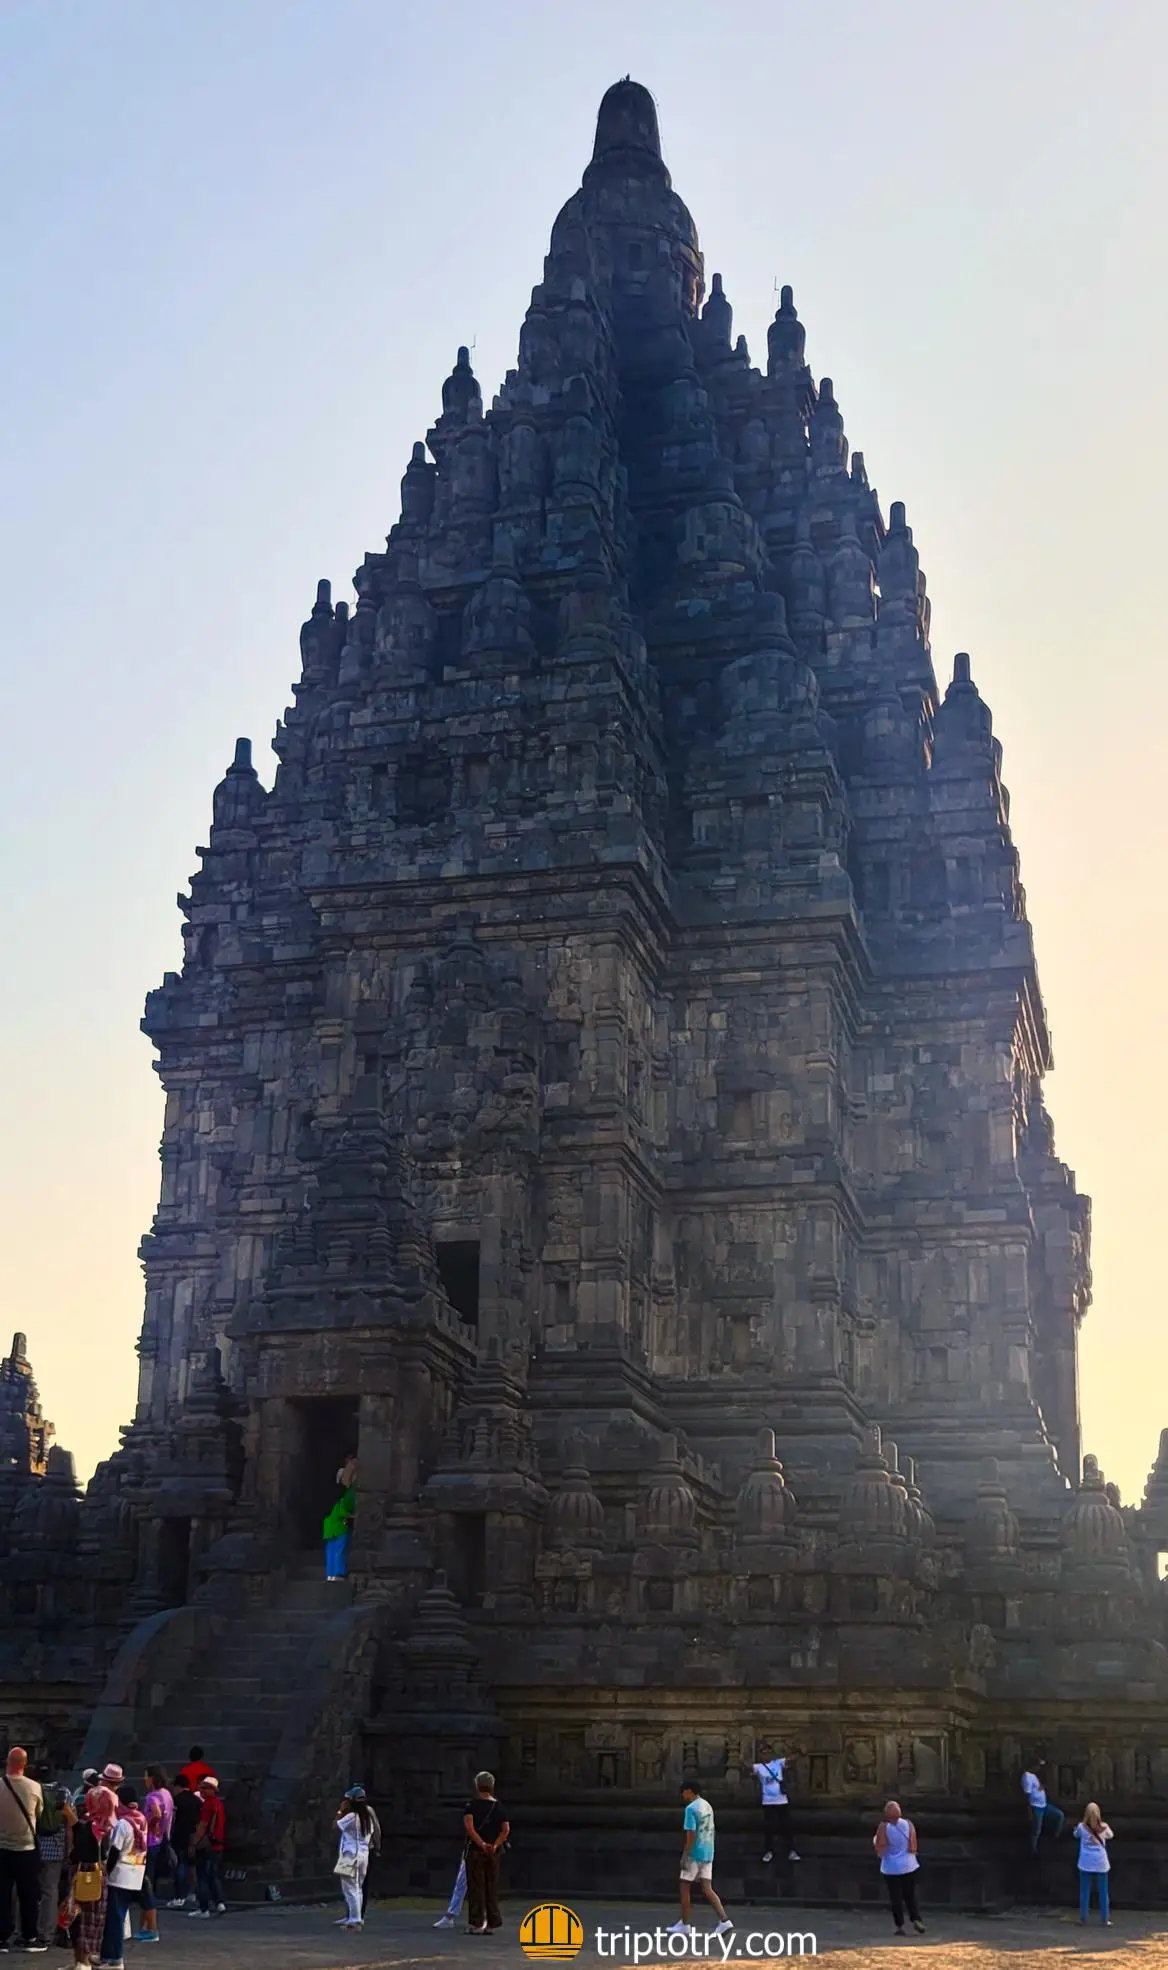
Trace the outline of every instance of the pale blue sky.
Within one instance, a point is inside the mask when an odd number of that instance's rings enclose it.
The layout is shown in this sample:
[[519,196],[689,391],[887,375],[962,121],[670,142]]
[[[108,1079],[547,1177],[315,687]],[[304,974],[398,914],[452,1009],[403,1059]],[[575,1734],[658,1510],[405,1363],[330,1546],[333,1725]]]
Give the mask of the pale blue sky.
[[556,210],[579,182],[602,89],[629,70],[657,95],[667,160],[758,358],[777,277],[793,284],[815,373],[832,375],[849,432],[885,502],[904,498],[929,577],[937,668],[966,647],[1001,736],[1058,1062],[1049,1092],[1060,1148],[1095,1199],[1097,1296],[1084,1347],[1086,1441],[1133,1497],[1168,1418],[1168,1342],[1161,1278],[1168,749],[1164,638],[1165,9],[1133,4],[761,4],[372,4],[370,0],[0,0],[4,445],[0,536],[4,1091],[0,1319],[27,1329],[48,1411],[87,1469],[130,1413],[141,1287],[135,1249],[155,1204],[160,1098],[138,1022],[143,997],[181,953],[176,908],[237,733],[254,737],[261,771],[296,668],[296,633],[323,573],[339,586],[391,525],[408,448],[432,420],[457,343],[470,340],[488,398],[509,365]]

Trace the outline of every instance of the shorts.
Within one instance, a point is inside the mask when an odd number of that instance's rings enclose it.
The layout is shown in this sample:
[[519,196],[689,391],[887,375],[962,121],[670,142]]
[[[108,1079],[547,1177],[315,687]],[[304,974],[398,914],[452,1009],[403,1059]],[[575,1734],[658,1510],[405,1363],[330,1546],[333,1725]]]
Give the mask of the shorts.
[[680,1872],[680,1877],[683,1881],[690,1882],[697,1880],[712,1881],[713,1862],[696,1862],[691,1859],[682,1861]]

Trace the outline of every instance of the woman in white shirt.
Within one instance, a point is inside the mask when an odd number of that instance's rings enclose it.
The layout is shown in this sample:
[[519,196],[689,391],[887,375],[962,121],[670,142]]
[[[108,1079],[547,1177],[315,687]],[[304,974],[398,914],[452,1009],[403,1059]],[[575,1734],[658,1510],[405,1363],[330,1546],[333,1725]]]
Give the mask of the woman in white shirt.
[[346,1792],[336,1821],[340,1842],[335,1871],[339,1877],[347,1913],[336,1926],[359,1930],[363,1925],[362,1907],[364,1882],[368,1867],[374,1817],[363,1788],[356,1786]]
[[125,1924],[130,1907],[135,1902],[141,1906],[146,1881],[147,1823],[140,1809],[137,1792],[132,1786],[124,1783],[118,1787],[118,1816],[110,1833],[105,1865],[108,1892],[106,1919],[101,1948],[101,1962],[115,1970],[123,1970]]
[[1097,1883],[1101,1923],[1110,1927],[1109,1886],[1110,1863],[1106,1845],[1113,1837],[1112,1830],[1103,1820],[1099,1804],[1092,1802],[1086,1806],[1081,1822],[1074,1829],[1078,1847],[1078,1862],[1080,1893],[1080,1920],[1084,1925],[1088,1921],[1092,1880]]
[[888,1891],[897,1935],[904,1935],[904,1917],[906,1908],[915,1931],[923,1934],[925,1926],[920,1918],[916,1895],[915,1875],[919,1868],[916,1831],[911,1821],[904,1817],[897,1801],[888,1801],[873,1841]]

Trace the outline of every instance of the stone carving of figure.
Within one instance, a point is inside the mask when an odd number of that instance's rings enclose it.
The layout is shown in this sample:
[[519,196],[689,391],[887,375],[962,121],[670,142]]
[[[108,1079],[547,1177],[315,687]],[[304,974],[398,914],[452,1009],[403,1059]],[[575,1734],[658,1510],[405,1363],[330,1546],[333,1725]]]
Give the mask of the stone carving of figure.
[[559,435],[555,461],[554,475],[557,486],[572,483],[595,488],[599,482],[601,457],[601,441],[593,419],[577,413],[567,419]]
[[452,495],[455,508],[471,508],[481,511],[491,511],[495,503],[495,465],[486,431],[482,426],[472,426],[459,442],[453,458],[452,471]]
[[521,585],[512,575],[501,573],[491,576],[474,595],[468,605],[466,647],[468,653],[488,650],[503,651],[529,651],[533,647],[530,631],[531,605]]
[[501,464],[502,490],[505,499],[515,501],[538,497],[542,490],[543,472],[542,440],[533,425],[518,419],[504,439]]

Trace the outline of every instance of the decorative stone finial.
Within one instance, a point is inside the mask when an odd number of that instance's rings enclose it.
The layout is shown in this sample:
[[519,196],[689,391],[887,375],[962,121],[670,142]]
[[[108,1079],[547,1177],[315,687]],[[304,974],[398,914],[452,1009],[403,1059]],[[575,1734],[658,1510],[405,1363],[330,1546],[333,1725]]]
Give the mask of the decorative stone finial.
[[1073,1563],[1090,1566],[1125,1562],[1127,1558],[1126,1530],[1118,1504],[1110,1498],[1104,1476],[1095,1457],[1087,1454],[1083,1460],[1083,1475],[1077,1494],[1064,1519],[1063,1526],[1063,1544],[1068,1557]]
[[786,1486],[782,1466],[777,1459],[775,1433],[768,1427],[758,1431],[753,1464],[739,1491],[736,1507],[738,1533],[741,1538],[774,1541],[782,1538],[794,1513],[794,1501]]
[[653,97],[645,87],[625,77],[607,89],[599,107],[593,153],[594,164],[615,152],[642,152],[660,160],[661,152],[657,112]]
[[464,424],[482,414],[482,397],[480,387],[471,367],[469,349],[465,344],[458,348],[455,368],[442,386],[442,399],[443,415]]
[[603,1544],[604,1518],[603,1507],[592,1486],[588,1464],[586,1438],[579,1432],[573,1432],[568,1439],[565,1467],[561,1486],[553,1496],[548,1512],[548,1531],[550,1542],[554,1547],[597,1548]]
[[954,655],[952,683],[956,686],[967,686],[971,684],[971,669],[969,653],[960,652]]
[[241,737],[236,739],[233,763],[230,770],[248,772],[254,771],[252,760],[252,745],[250,739],[245,737]]
[[903,1539],[906,1535],[906,1494],[903,1482],[894,1485],[881,1446],[881,1433],[878,1424],[871,1424],[865,1430],[854,1471],[844,1490],[840,1506],[838,1527],[841,1543],[861,1542],[868,1539]]
[[1001,1481],[999,1463],[994,1457],[988,1457],[982,1462],[982,1475],[973,1512],[967,1524],[965,1541],[967,1557],[975,1563],[1012,1558],[1017,1553],[1019,1534],[1018,1522],[1010,1508],[1006,1492]]

